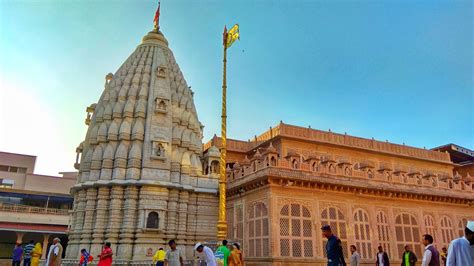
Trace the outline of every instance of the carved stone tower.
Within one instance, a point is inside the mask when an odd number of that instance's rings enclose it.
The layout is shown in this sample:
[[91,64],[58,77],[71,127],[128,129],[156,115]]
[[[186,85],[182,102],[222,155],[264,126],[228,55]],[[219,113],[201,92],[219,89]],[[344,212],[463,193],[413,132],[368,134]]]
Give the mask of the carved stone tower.
[[88,112],[93,112],[92,117],[88,117],[89,128],[85,139],[78,148],[81,160],[75,164],[80,169],[77,184],[73,187],[74,207],[71,220],[67,258],[77,259],[82,248],[90,250],[93,255],[99,254],[104,242],[111,242],[114,253],[114,264],[125,264],[146,259],[150,248],[155,252],[158,246],[164,247],[167,240],[175,239],[188,258],[192,258],[192,245],[197,241],[215,238],[218,200],[217,195],[217,176],[210,173],[204,174],[202,164],[202,125],[198,119],[193,100],[193,93],[185,81],[165,38],[161,32],[157,30],[147,34],[140,45],[115,73],[106,75],[105,88],[97,104],[89,106]]

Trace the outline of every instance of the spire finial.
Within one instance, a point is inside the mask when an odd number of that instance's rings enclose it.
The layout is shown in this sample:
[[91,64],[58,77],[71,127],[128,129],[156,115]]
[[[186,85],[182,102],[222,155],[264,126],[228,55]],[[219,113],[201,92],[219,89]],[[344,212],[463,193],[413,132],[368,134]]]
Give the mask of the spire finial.
[[158,1],[158,7],[155,14],[154,21],[154,31],[158,32],[160,28],[159,24],[160,10],[160,1]]

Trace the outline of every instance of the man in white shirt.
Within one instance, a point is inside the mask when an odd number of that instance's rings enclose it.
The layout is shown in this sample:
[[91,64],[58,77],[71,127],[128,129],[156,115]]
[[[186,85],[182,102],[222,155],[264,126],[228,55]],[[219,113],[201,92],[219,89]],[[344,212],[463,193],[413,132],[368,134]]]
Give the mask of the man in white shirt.
[[422,241],[425,246],[425,251],[422,262],[422,266],[440,266],[439,252],[437,250],[433,245],[434,240],[432,236],[428,234],[424,234],[423,237]]
[[45,265],[48,266],[52,266],[61,265],[62,247],[60,243],[60,239],[58,238],[54,238],[53,240],[53,244],[50,246],[49,251],[47,254],[47,260]]
[[446,266],[455,266],[474,265],[474,221],[468,221],[466,225],[465,232],[465,236],[454,240],[450,243],[448,251],[447,261],[446,262]]
[[350,266],[360,266],[360,256],[355,245],[351,245],[350,248],[351,253],[350,262]]
[[217,266],[216,258],[215,257],[213,251],[209,247],[205,246],[203,246],[200,242],[196,244],[194,248],[198,253],[203,253],[204,255],[204,259],[207,265],[208,266]]

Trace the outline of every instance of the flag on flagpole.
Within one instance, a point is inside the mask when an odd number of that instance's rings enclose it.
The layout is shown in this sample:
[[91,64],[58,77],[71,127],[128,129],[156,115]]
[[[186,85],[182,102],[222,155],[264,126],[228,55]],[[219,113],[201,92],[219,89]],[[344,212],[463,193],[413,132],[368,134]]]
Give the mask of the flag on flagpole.
[[160,8],[160,1],[159,4],[155,14],[154,21],[154,27],[155,29],[159,29],[159,24]]
[[225,44],[227,48],[231,46],[235,41],[240,39],[239,30],[239,25],[237,24],[235,24],[227,33],[225,36]]
[[225,25],[223,35],[223,45],[226,46],[227,40],[227,29]]

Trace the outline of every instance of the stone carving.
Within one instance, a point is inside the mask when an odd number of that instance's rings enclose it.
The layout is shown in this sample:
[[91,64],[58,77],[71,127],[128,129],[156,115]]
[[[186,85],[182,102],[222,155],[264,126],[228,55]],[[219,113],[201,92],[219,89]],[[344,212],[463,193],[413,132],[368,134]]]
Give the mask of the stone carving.
[[165,114],[168,112],[169,100],[164,98],[158,97],[155,100],[155,113],[161,113]]

